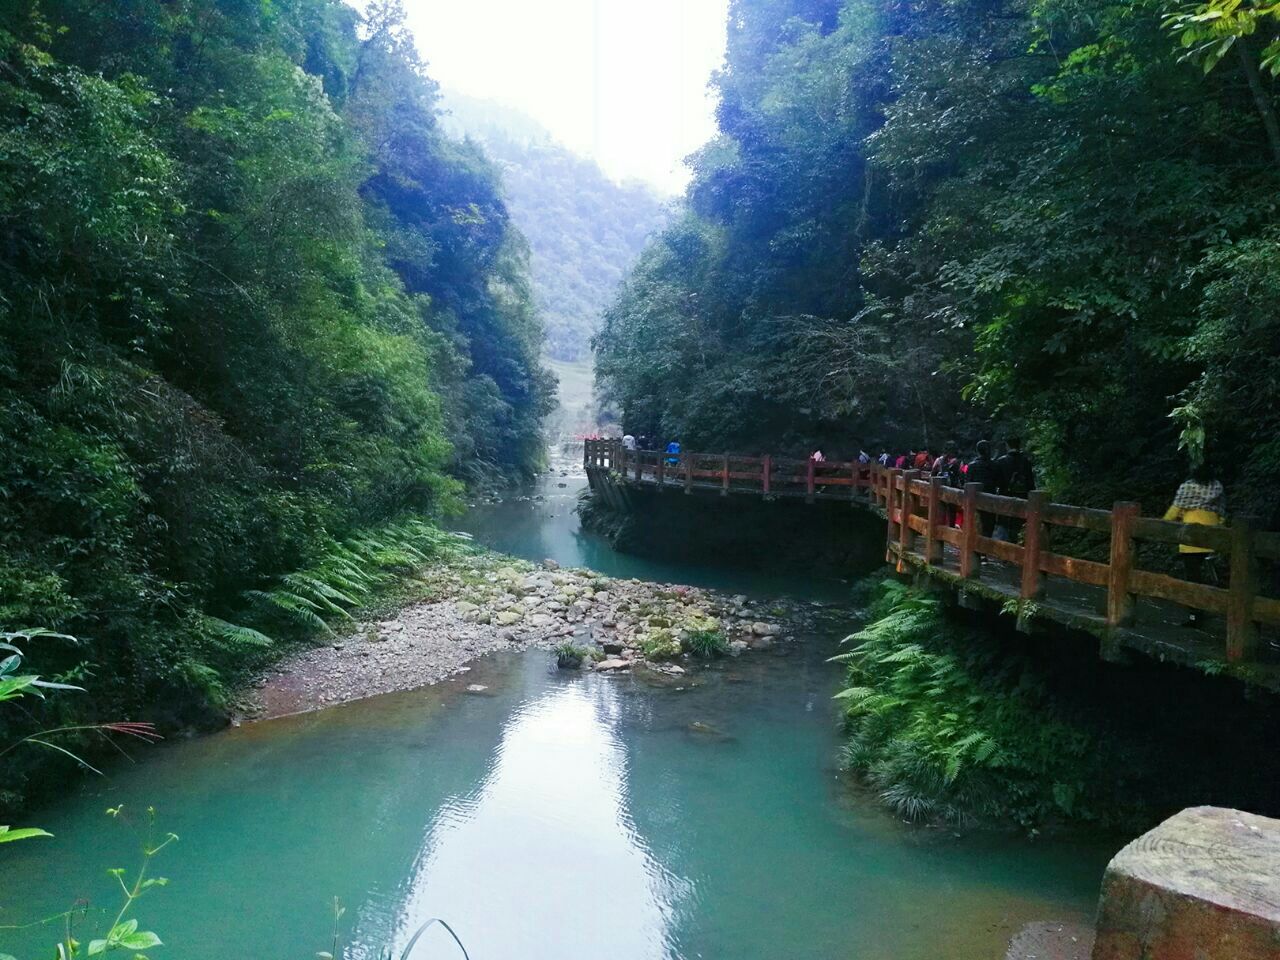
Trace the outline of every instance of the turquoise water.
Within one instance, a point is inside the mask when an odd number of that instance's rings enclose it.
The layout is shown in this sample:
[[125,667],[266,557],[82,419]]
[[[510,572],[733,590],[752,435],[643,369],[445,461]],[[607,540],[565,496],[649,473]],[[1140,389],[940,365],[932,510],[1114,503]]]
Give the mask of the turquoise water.
[[[32,817],[56,837],[0,847],[0,924],[56,913],[82,897],[97,911],[116,902],[106,868],[134,864],[139,838],[102,812],[121,803],[136,822],[149,804],[157,807],[161,827],[182,837],[155,865],[171,884],[146,895],[139,914],[170,946],[148,952],[152,958],[308,958],[329,947],[333,897],[346,908],[340,925],[344,956],[359,960],[398,950],[429,917],[443,917],[458,931],[474,960],[778,960],[784,958],[884,960],[994,960],[1018,926],[1031,919],[1079,919],[1090,915],[1110,845],[977,837],[904,827],[849,790],[834,769],[838,746],[830,697],[840,677],[827,661],[835,642],[829,636],[721,662],[694,677],[565,675],[541,651],[486,658],[460,678],[427,690],[396,694],[148,750]],[[0,934],[0,952],[45,957],[58,932],[41,927]],[[412,955],[418,960],[461,956],[437,928],[426,935]],[[555,555],[544,539],[534,552]]]
[[786,595],[826,601],[839,601],[848,598],[850,583],[842,579],[777,574],[728,566],[664,562],[614,552],[606,538],[582,529],[574,509],[587,485],[584,475],[546,476],[530,491],[530,498],[479,505],[451,525],[456,529],[473,534],[478,541],[494,549],[538,562],[548,557],[567,567],[584,566],[610,576],[687,584],[761,596]]

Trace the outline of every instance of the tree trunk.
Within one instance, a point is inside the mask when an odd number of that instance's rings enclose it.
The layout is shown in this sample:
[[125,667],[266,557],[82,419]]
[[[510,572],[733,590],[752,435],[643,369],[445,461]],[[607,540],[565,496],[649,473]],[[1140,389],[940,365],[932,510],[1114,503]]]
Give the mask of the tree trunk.
[[1280,126],[1272,103],[1262,82],[1257,65],[1243,38],[1239,38],[1235,46],[1252,95],[1263,124],[1271,150],[1274,162],[1280,165]]

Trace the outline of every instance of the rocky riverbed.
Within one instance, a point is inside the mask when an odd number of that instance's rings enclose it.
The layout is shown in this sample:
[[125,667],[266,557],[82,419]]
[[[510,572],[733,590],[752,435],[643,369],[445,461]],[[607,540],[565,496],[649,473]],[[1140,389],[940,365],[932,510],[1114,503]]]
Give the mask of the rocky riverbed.
[[605,577],[583,569],[563,570],[549,560],[540,566],[489,553],[474,553],[448,560],[422,574],[432,600],[410,604],[388,619],[356,623],[348,634],[284,660],[252,690],[239,719],[260,719],[300,712],[393,691],[417,688],[465,672],[473,659],[494,651],[536,647],[556,652],[562,665],[608,673],[626,671],[640,665],[676,678],[717,656],[734,655],[788,641],[820,614],[820,605],[786,600],[760,601],[687,586]]

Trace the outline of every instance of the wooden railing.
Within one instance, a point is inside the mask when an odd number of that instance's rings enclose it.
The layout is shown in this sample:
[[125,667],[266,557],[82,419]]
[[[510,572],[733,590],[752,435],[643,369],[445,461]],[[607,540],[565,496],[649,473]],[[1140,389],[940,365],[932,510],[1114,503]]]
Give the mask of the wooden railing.
[[[626,450],[619,440],[587,440],[583,464],[589,469],[607,469],[626,482],[734,493],[860,502],[880,508],[888,518],[886,559],[905,571],[907,564],[942,570],[947,544],[959,554],[953,565],[962,580],[981,581],[983,556],[1001,560],[1018,568],[1018,598],[1033,602],[1043,597],[1048,578],[1059,578],[1105,590],[1105,628],[1123,628],[1133,621],[1135,602],[1144,597],[1226,617],[1226,660],[1244,662],[1256,654],[1259,624],[1280,624],[1280,600],[1260,593],[1259,563],[1280,561],[1280,533],[1258,531],[1247,519],[1235,519],[1229,527],[1183,524],[1142,516],[1137,502],[1116,502],[1110,511],[1051,502],[1047,491],[1034,490],[1024,499],[986,492],[980,483],[954,489],[918,471],[885,468],[873,463],[817,461],[765,456]],[[1145,542],[1173,546],[1183,544],[1206,548],[1228,559],[1228,587],[1213,586],[1138,567],[1138,544]],[[1054,527],[1089,532],[1107,540],[1107,561],[1078,556],[1053,548]],[[983,536],[984,516],[1021,521],[1021,543]],[[964,519],[958,527],[947,521],[956,513]]]

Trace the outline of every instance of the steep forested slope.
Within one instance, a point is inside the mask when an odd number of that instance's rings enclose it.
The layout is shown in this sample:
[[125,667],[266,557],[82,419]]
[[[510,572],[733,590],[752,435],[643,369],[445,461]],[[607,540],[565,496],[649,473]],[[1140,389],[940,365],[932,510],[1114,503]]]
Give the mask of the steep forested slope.
[[548,353],[555,359],[570,361],[585,357],[604,310],[616,294],[623,275],[634,262],[648,239],[666,225],[668,217],[664,201],[639,182],[619,184],[609,179],[595,163],[559,145],[531,119],[510,108],[448,92],[443,100],[450,113],[446,126],[479,140],[500,168],[513,222],[530,242],[533,295],[545,327]]
[[[548,405],[552,383],[538,364],[541,339],[528,292],[526,254],[500,196],[498,175],[474,146],[453,142],[439,131],[435,86],[422,71],[394,4],[374,3],[365,22],[340,0],[177,0],[12,0],[0,13],[0,627],[62,629],[80,641],[45,640],[29,651],[36,671],[91,676],[95,700],[63,698],[78,709],[145,703],[145,717],[169,708],[195,711],[220,694],[219,671],[259,636],[225,621],[269,624],[244,592],[331,554],[336,541],[362,529],[439,510],[469,473],[529,473],[539,462],[538,422]],[[324,587],[299,585],[314,609],[297,600],[299,616],[323,612]]]
[[1186,453],[1211,456],[1234,487],[1236,506],[1275,510],[1267,490],[1280,465],[1276,368],[1280,360],[1280,243],[1275,206],[1280,173],[1275,81],[1259,68],[1260,52],[1280,27],[1255,5],[1212,4],[1211,16],[1181,21],[1202,32],[1183,47],[1168,14],[1202,10],[1194,3],[995,0],[909,6],[892,0],[734,0],[726,68],[719,78],[719,136],[697,156],[683,217],[643,254],[599,337],[598,379],[635,431],[678,436],[691,448],[803,449],[971,440],[993,426],[1027,434],[1056,489],[1107,504],[1117,494],[1160,501],[1184,473]]

